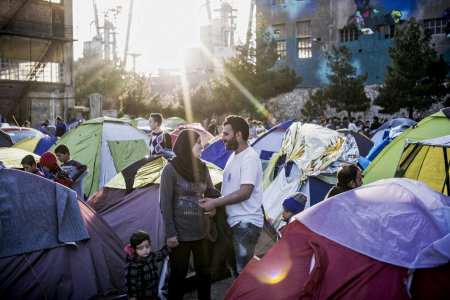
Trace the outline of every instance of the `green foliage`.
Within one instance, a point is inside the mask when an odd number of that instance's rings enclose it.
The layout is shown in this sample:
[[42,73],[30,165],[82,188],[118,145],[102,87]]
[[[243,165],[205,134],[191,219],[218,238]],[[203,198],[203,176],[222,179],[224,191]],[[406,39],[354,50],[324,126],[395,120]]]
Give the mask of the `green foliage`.
[[243,111],[255,115],[262,112],[262,103],[271,98],[280,94],[291,91],[301,82],[301,78],[291,69],[288,66],[278,67],[276,65],[278,55],[276,49],[276,42],[266,30],[265,26],[261,21],[262,17],[257,17],[256,36],[255,42],[248,45],[241,45],[236,47],[236,55],[225,62],[225,77],[214,82],[212,88],[212,100],[217,103],[217,113],[227,112],[238,113]]
[[118,100],[119,96],[123,93],[125,85],[125,81],[122,79],[125,73],[123,69],[117,67],[110,61],[94,59],[80,59],[75,64],[75,97],[77,105],[89,106],[89,94],[98,93],[103,96],[103,108],[105,109],[118,108],[119,105]]
[[393,41],[393,46],[388,49],[388,53],[392,59],[392,64],[387,67],[384,85],[379,90],[379,95],[375,100],[375,104],[383,108],[382,113],[394,113],[403,108],[408,109],[409,117],[412,118],[414,110],[426,110],[434,103],[443,100],[443,96],[448,95],[448,88],[444,85],[446,75],[448,71],[446,64],[442,58],[438,58],[435,49],[430,46],[431,34],[429,30],[423,30],[421,23],[412,18],[401,28],[396,29]]
[[157,102],[157,97],[151,95],[150,90],[150,81],[148,77],[141,75],[131,73],[126,76],[124,92],[119,96],[120,106],[119,112],[122,114],[126,114],[133,118],[141,116],[148,116],[155,109],[157,112],[160,105],[158,100]]
[[333,46],[331,52],[326,53],[327,65],[330,69],[330,73],[326,75],[329,81],[329,84],[318,90],[305,105],[302,113],[309,117],[314,117],[323,113],[327,106],[334,108],[337,112],[346,111],[350,119],[351,113],[363,111],[370,107],[370,100],[364,92],[364,83],[368,76],[367,74],[356,76],[356,69],[351,64],[351,53],[347,46],[341,46],[339,47]]

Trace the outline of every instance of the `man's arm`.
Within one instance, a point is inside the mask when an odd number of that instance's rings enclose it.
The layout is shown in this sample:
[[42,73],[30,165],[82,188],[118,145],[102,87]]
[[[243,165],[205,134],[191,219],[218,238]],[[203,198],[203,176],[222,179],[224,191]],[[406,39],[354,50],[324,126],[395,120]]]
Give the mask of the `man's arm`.
[[199,200],[203,209],[208,212],[211,211],[220,206],[224,206],[238,203],[249,199],[253,191],[254,185],[250,184],[241,184],[240,189],[225,196],[213,199],[211,198],[204,198]]

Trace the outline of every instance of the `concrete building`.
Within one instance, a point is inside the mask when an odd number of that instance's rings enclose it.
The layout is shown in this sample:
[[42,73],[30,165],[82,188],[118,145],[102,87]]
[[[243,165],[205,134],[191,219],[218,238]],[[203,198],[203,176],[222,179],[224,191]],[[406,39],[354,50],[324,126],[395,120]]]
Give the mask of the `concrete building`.
[[65,116],[67,109],[75,105],[73,83],[73,41],[72,0],[0,0],[0,111],[1,117],[11,123],[16,119],[19,124],[30,119],[34,127],[47,118],[54,121],[57,115]]
[[449,1],[431,0],[408,1],[394,0],[375,0],[371,1],[341,0],[255,0],[257,12],[262,15],[270,33],[277,41],[277,48],[279,56],[278,64],[291,66],[303,79],[298,88],[314,88],[325,84],[327,71],[325,53],[332,45],[343,44],[348,46],[352,54],[352,63],[357,69],[359,74],[368,73],[367,85],[381,84],[384,80],[385,68],[391,61],[387,50],[392,44],[392,39],[395,29],[411,17],[422,20],[425,27],[431,29],[433,33],[432,43],[439,54],[443,54],[445,61],[450,62],[450,41],[448,19],[443,18],[444,11],[449,7]]

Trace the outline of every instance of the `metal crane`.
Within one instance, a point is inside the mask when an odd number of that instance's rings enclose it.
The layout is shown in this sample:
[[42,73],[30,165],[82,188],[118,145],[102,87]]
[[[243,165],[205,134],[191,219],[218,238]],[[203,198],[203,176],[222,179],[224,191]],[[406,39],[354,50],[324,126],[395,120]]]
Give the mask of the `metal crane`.
[[98,16],[98,11],[97,7],[96,2],[95,0],[92,0],[94,9],[95,22],[97,37],[101,37],[99,21]]

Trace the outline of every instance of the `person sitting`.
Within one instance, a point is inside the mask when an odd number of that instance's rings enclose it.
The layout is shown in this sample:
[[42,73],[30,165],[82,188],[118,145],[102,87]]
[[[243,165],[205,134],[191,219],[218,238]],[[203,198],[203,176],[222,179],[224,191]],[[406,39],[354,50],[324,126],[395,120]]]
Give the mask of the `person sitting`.
[[337,172],[337,181],[336,185],[331,188],[325,197],[326,200],[331,197],[350,190],[358,187],[362,185],[362,179],[361,170],[358,166],[354,164],[347,163],[340,166]]
[[287,224],[279,228],[278,234],[280,238],[282,234],[284,229],[288,223],[292,220],[292,217],[303,211],[305,207],[307,200],[307,196],[304,194],[300,192],[296,192],[285,198],[282,204],[283,207],[282,216],[283,221]]

